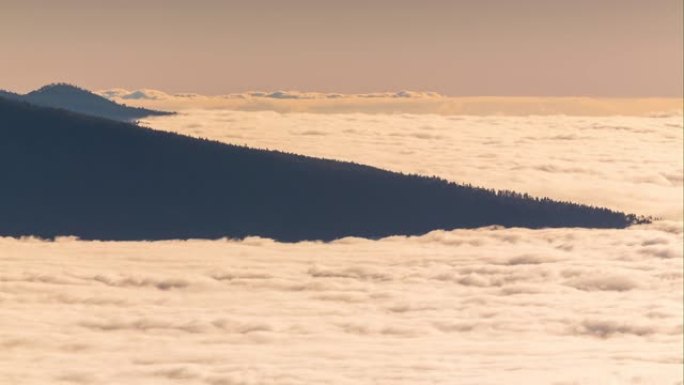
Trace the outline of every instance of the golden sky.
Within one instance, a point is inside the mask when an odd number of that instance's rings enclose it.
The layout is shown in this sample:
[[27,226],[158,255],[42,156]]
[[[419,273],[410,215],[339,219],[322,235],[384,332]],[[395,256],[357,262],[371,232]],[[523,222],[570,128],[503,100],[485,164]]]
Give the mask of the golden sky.
[[1,0],[0,11],[0,88],[24,92],[53,81],[71,82],[91,89],[122,88],[154,88],[172,92],[189,91],[210,94],[256,90],[290,89],[350,93],[408,89],[437,91],[445,95],[659,97],[682,97],[682,0],[462,0],[378,0],[374,1],[282,0],[222,1],[138,0],[101,1],[85,0]]

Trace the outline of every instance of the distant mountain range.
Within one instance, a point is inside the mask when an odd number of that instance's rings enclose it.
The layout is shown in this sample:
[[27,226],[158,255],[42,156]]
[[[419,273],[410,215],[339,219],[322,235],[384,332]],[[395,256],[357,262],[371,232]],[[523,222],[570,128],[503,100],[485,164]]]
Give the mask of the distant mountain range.
[[132,121],[149,116],[169,115],[174,113],[170,112],[158,111],[142,108],[131,107],[115,103],[101,96],[81,88],[72,85],[60,83],[48,85],[24,95],[0,90],[0,97],[11,99],[24,101],[39,106],[58,108],[89,115],[122,121]]
[[438,229],[471,228],[487,226],[624,228],[643,219],[606,209],[531,197],[511,192],[499,192],[450,183],[441,179],[396,173],[351,163],[320,159],[272,151],[258,150],[164,132],[124,123],[29,104],[0,97],[0,177],[0,235],[52,237],[71,234],[86,239],[121,240],[207,238],[261,236],[283,241],[328,240],[349,236],[375,238],[398,234],[415,235]]

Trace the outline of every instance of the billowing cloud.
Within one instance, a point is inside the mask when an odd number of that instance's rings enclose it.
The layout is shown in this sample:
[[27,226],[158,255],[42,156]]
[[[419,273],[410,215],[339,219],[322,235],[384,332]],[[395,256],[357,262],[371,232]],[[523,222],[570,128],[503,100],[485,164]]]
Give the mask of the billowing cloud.
[[[552,229],[544,230],[488,228],[476,230],[438,231],[419,237],[392,237],[377,241],[349,238],[330,243],[283,244],[255,237],[242,241],[86,242],[67,237],[50,243],[33,239],[0,239],[3,263],[13,267],[0,273],[0,382],[30,384],[60,383],[213,384],[418,384],[492,384],[511,383],[540,384],[676,384],[681,378],[682,348],[682,240],[681,221],[621,230]],[[667,252],[668,258],[645,251],[656,245]]]
[[404,113],[450,115],[520,115],[562,115],[585,116],[624,115],[631,116],[682,115],[682,98],[595,98],[573,97],[449,97],[433,92],[406,91],[351,94],[290,91],[281,90],[269,92],[257,91],[214,96],[185,93],[168,94],[161,91],[147,89],[131,91],[120,89],[98,91],[99,94],[115,101],[143,107],[167,110],[181,110],[197,108],[254,111],[298,112],[309,113],[360,113],[391,114]]
[[[441,176],[446,179],[661,216],[668,219],[623,230],[489,228],[434,232],[416,237],[395,236],[375,241],[349,237],[329,243],[311,242],[284,244],[262,238],[144,242],[87,242],[64,236],[51,243],[34,238],[0,239],[0,290],[0,383],[35,384],[105,384],[109,383],[233,385],[238,384],[306,385],[411,384],[656,384],[681,385],[683,300],[682,117],[497,117],[408,114],[383,115],[256,112],[203,109],[146,121],[152,127],[233,143],[365,163],[397,171]],[[310,99],[243,95],[237,99],[299,103]],[[173,100],[196,100],[200,95],[175,96]]]
[[684,144],[681,117],[582,117],[560,116],[508,117],[451,116],[415,114],[381,115],[365,114],[317,114],[233,111],[229,110],[188,110],[174,116],[146,119],[145,124],[155,128],[252,147],[273,149],[319,157],[347,160],[400,172],[439,176],[448,180],[499,189],[509,189],[552,198],[608,207],[629,212],[672,219],[681,219],[684,165],[682,150]]

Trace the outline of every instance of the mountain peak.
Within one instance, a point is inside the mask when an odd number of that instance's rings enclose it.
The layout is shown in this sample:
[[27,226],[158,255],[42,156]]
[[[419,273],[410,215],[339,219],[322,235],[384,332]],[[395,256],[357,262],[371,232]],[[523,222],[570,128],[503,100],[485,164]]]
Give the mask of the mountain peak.
[[25,97],[34,101],[47,101],[51,103],[58,103],[58,100],[78,101],[79,103],[83,103],[112,106],[114,103],[103,97],[83,88],[67,83],[51,83],[31,92],[27,93]]
[[24,95],[0,92],[0,95],[10,99],[21,100],[35,105],[63,109],[83,114],[96,116],[121,121],[133,121],[147,116],[158,115],[166,115],[170,114],[169,112],[157,111],[118,104],[88,90],[68,83],[51,83]]
[[82,95],[86,95],[99,96],[83,88],[67,83],[51,83],[29,93],[27,95],[62,94]]

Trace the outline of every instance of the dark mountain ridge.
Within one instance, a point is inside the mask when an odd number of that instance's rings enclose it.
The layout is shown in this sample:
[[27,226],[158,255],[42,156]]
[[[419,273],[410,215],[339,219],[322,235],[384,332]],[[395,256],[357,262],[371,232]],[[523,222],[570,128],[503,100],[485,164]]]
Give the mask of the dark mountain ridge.
[[471,228],[487,226],[624,228],[643,219],[606,209],[530,197],[518,193],[495,191],[449,183],[441,179],[396,173],[361,165],[230,145],[141,127],[0,98],[0,174],[3,178],[0,193],[0,235],[53,237],[63,235],[74,235],[84,239],[119,240],[142,240],[262,236],[282,241],[329,240],[347,236],[377,238],[392,235],[418,235],[437,229]]
[[89,91],[72,85],[61,83],[55,83],[43,87],[37,90],[22,95],[6,91],[0,91],[0,97],[24,101],[40,106],[58,108],[89,115],[96,116],[121,121],[132,121],[143,118],[147,116],[157,116],[174,114],[171,112],[157,111],[118,104]]

